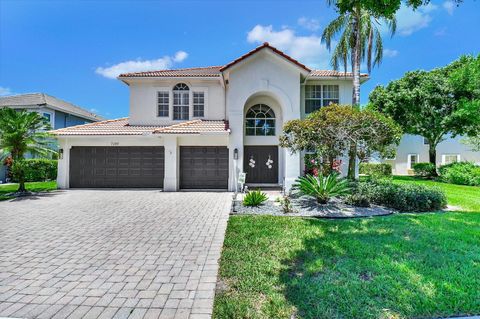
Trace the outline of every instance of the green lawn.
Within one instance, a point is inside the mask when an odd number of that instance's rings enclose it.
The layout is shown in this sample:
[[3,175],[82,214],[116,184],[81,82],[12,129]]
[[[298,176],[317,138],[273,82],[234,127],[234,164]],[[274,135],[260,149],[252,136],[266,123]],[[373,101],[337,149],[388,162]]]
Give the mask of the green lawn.
[[[49,181],[47,182],[27,182],[26,185],[26,189],[29,191],[36,192],[45,191],[49,191],[57,189],[57,186],[55,181]],[[18,184],[10,184],[8,185],[0,185],[0,200],[5,200],[10,199],[13,197],[6,195],[13,192],[15,192],[18,188]]]
[[[214,309],[214,318],[429,318],[480,313],[480,188],[420,181],[420,183],[436,184],[446,190],[451,205],[462,206],[464,211],[460,212],[416,214],[403,214],[366,219],[328,220],[259,216],[232,216],[229,221],[220,268],[221,279],[224,283],[222,290],[217,292]],[[398,183],[410,183],[418,181],[397,178]]]

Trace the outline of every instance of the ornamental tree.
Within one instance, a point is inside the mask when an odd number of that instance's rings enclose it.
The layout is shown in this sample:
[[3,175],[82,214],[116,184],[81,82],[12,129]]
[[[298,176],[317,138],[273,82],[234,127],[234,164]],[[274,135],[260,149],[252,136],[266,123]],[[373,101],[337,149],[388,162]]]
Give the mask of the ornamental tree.
[[353,108],[349,105],[330,105],[310,114],[304,119],[291,120],[285,123],[283,133],[280,137],[280,145],[291,150],[292,152],[310,150],[315,150],[325,163],[329,163],[331,171],[335,163],[335,159],[345,155],[353,143],[357,145],[357,152],[370,154],[374,152],[378,152],[383,155],[390,155],[395,145],[398,145],[402,132],[399,126],[390,118],[373,110],[364,110]]
[[436,165],[436,149],[439,143],[443,141],[448,134],[454,137],[458,135],[476,136],[480,130],[480,103],[478,89],[475,84],[476,79],[466,79],[476,74],[472,70],[466,72],[465,68],[474,62],[472,57],[464,57],[443,68],[435,69],[431,71],[417,71],[407,72],[403,78],[391,82],[386,86],[377,86],[371,93],[369,97],[369,107],[392,117],[396,122],[400,124],[405,133],[423,136],[429,142],[429,161]]

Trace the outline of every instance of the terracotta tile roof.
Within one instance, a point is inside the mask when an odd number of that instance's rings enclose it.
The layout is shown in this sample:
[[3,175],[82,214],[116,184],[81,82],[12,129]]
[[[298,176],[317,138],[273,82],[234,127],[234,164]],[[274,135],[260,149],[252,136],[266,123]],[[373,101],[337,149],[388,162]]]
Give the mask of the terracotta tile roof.
[[[310,77],[352,77],[352,73],[332,70],[313,70],[281,51],[272,46],[267,41],[264,44],[243,55],[242,56],[223,66],[213,66],[177,69],[164,70],[140,72],[121,74],[118,78],[139,77],[213,77],[221,77],[222,72],[239,62],[253,55],[260,50],[267,48],[308,72]],[[360,77],[368,77],[368,74],[362,73]]]
[[[352,72],[347,72],[331,70],[312,70],[309,75],[311,77],[350,77],[354,76]],[[368,74],[364,73],[361,73],[360,77],[368,77]]]
[[228,125],[228,121],[210,120],[202,120],[194,120],[156,129],[154,132],[156,134],[189,134],[212,133],[225,133],[230,131]]
[[119,76],[120,78],[129,77],[219,77],[221,73],[220,70],[223,66],[211,66],[207,67],[189,68],[181,69],[163,70],[153,71],[139,72],[122,74]]
[[272,51],[286,59],[309,72],[311,71],[308,67],[289,56],[288,55],[272,46],[267,42],[264,43],[264,44],[245,54],[231,62],[227,64],[220,69],[222,72],[239,62],[245,59],[259,51],[265,48],[268,48],[272,50]]
[[193,120],[167,126],[147,126],[129,125],[128,118],[119,118],[121,119],[110,120],[69,127],[51,131],[52,134],[60,136],[80,136],[87,135],[91,136],[100,135],[139,135],[162,134],[202,134],[209,133],[214,134],[229,133],[228,122],[221,120]]

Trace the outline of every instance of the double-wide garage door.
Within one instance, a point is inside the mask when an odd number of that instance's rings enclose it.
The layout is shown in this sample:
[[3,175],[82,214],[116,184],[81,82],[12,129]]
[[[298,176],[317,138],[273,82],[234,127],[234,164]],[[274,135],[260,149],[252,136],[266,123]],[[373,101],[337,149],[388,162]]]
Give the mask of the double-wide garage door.
[[180,188],[187,189],[228,189],[228,175],[229,171],[228,166],[228,147],[207,146],[180,146]]
[[75,188],[129,187],[162,188],[164,179],[164,147],[146,147],[137,146],[133,147],[72,147],[70,151],[70,187]]

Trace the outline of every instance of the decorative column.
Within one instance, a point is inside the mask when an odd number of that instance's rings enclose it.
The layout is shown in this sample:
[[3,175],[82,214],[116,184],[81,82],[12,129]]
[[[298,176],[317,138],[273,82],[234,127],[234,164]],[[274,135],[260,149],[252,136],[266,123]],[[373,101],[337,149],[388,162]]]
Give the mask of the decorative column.
[[300,153],[298,152],[292,154],[288,149],[283,149],[284,153],[285,171],[285,183],[284,187],[287,192],[290,190],[296,179],[300,176],[301,158]]
[[177,137],[175,136],[165,135],[164,138],[165,158],[164,171],[164,191],[177,191],[179,188],[179,151],[177,143]]
[[57,164],[57,187],[60,189],[65,189],[69,188],[69,174],[70,152],[71,147],[65,139],[59,139],[59,148],[60,152],[59,157]]

